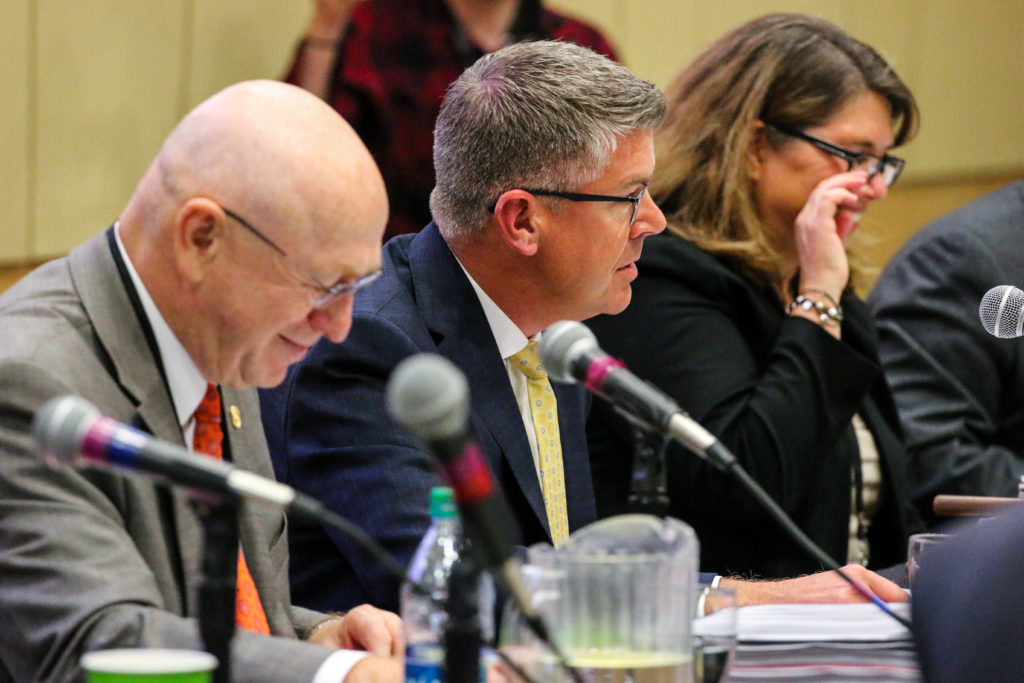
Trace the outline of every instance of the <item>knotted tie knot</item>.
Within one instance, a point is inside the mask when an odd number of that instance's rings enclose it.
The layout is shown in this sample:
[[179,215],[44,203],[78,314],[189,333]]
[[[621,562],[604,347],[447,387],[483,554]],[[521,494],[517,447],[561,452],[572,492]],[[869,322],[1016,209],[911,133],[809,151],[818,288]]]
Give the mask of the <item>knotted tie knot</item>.
[[510,357],[513,362],[514,367],[524,374],[528,379],[543,379],[547,378],[547,373],[541,362],[538,350],[538,342],[534,341],[530,341],[526,347]]
[[216,385],[208,384],[206,392],[200,404],[193,415],[195,422],[195,429],[193,439],[193,450],[218,459],[223,459],[223,430],[221,424],[221,398]]

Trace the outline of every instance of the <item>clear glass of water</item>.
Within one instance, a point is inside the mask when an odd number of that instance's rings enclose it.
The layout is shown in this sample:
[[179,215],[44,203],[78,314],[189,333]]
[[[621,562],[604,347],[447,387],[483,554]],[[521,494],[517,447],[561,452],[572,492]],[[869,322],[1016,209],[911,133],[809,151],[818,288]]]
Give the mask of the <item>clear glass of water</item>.
[[948,538],[949,534],[937,533],[921,533],[910,536],[908,543],[907,572],[909,584],[913,587],[914,580],[918,570],[925,561],[925,555],[937,545]]
[[[715,683],[726,680],[735,653],[737,641],[737,597],[733,588],[721,587],[701,587],[697,589],[698,607],[703,611],[696,616],[693,625],[693,655],[695,683]],[[703,605],[698,601],[703,595]]]

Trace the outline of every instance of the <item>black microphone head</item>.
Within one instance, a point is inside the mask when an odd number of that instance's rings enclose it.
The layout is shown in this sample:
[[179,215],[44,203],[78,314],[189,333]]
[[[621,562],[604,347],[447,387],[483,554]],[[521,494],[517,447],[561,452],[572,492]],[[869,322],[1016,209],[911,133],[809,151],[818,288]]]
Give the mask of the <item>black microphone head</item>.
[[1022,311],[1024,311],[1024,293],[1016,287],[1008,285],[1001,285],[992,288],[984,295],[979,307],[979,316],[986,331],[999,338],[1014,338],[1022,336]]
[[468,385],[464,374],[451,361],[437,354],[421,353],[410,357],[399,363],[389,378],[386,389],[387,407],[394,419],[419,439],[426,442],[458,436],[466,432],[468,412]]
[[80,397],[72,395],[66,395],[48,400],[36,413],[33,420],[32,433],[49,464],[54,465],[73,462],[78,459],[84,436],[89,427],[100,412],[92,403]]
[[562,382],[574,382],[585,378],[577,377],[574,371],[579,368],[578,361],[590,353],[598,350],[597,340],[592,331],[580,322],[563,320],[555,323],[546,329],[541,338],[539,350],[541,361],[550,378]]

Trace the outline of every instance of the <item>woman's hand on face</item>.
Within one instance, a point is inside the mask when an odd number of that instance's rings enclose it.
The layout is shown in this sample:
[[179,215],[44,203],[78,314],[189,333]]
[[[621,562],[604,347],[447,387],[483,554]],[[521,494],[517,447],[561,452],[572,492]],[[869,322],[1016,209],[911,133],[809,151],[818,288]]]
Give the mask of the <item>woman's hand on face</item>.
[[818,289],[826,292],[837,301],[849,280],[849,267],[844,245],[849,237],[855,231],[871,191],[865,171],[852,171],[831,176],[818,184],[811,193],[795,221],[794,234],[800,270],[799,290]]

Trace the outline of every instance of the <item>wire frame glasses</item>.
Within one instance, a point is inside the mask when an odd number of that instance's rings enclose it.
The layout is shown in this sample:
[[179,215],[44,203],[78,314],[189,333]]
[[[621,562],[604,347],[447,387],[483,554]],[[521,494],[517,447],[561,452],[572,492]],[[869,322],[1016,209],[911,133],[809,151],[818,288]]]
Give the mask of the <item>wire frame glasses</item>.
[[[331,285],[325,285],[317,279],[310,276],[300,276],[306,285],[320,292],[320,296],[313,302],[313,307],[321,310],[327,307],[340,296],[349,293],[354,293],[367,286],[380,277],[382,271],[378,270],[366,274],[349,281],[341,281]],[[224,213],[245,228],[250,233],[284,257],[289,257],[285,250],[239,215],[226,207],[220,206]]]

